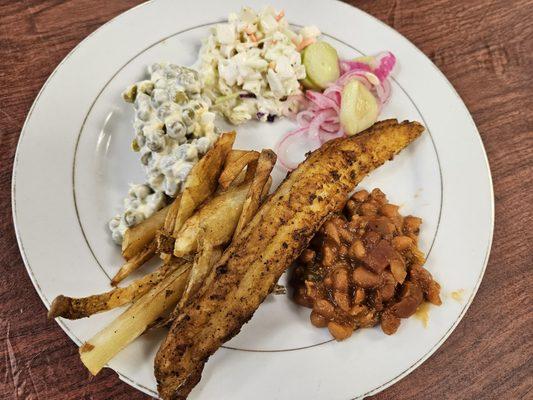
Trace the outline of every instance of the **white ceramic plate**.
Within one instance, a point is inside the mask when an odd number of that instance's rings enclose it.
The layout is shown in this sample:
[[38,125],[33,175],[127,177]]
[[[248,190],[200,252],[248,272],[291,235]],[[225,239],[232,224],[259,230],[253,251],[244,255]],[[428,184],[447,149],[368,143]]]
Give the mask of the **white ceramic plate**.
[[[481,281],[490,250],[493,227],[493,197],[490,173],[479,134],[461,99],[438,69],[413,45],[394,30],[356,8],[330,0],[271,1],[277,9],[285,9],[289,21],[296,25],[316,24],[344,58],[391,49],[399,60],[393,84],[393,96],[381,117],[418,120],[428,128],[426,134],[395,159],[364,180],[362,188],[381,187],[392,202],[402,205],[401,212],[422,216],[421,246],[428,254],[427,267],[442,285],[444,305],[431,308],[429,326],[414,318],[404,321],[396,335],[388,337],[378,328],[359,331],[342,344],[331,341],[327,331],[313,328],[308,321],[309,310],[295,306],[286,296],[270,296],[240,333],[209,360],[201,381],[190,397],[197,399],[353,399],[377,393],[408,374],[432,354],[451,333],[468,308]],[[146,65],[163,60],[191,66],[195,61],[202,37],[207,35],[209,27],[245,4],[261,9],[263,1],[160,1],[148,2],[121,15],[91,34],[67,56],[47,81],[31,109],[20,137],[13,174],[13,213],[21,253],[33,283],[47,308],[57,294],[82,296],[109,290],[109,278],[115,273],[121,261],[119,249],[111,243],[105,224],[118,210],[129,182],[142,182],[143,175],[136,155],[130,151],[132,108],[120,100],[120,92],[125,86],[144,77]],[[125,382],[156,397],[156,385],[153,373],[153,358],[164,331],[148,333],[119,354],[109,365]],[[292,125],[284,120],[273,124],[250,124],[240,127],[236,147],[260,149],[271,146]],[[121,311],[116,311],[77,321],[57,320],[61,327],[78,345],[93,335]],[[448,293],[462,289],[462,300],[453,300]],[[283,175],[282,169],[275,169],[276,185]]]

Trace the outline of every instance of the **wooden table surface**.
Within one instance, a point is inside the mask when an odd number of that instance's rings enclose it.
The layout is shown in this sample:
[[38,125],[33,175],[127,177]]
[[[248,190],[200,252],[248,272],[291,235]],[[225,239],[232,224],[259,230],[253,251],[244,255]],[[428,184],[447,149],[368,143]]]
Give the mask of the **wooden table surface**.
[[[373,398],[378,399],[532,399],[533,373],[531,288],[533,260],[532,209],[533,203],[533,0],[460,1],[446,0],[363,0],[351,2],[393,27],[413,42],[443,71],[462,97],[476,122],[489,157],[494,183],[496,207],[496,222],[492,252],[486,273],[478,293],[466,316],[443,346],[419,368],[403,380]],[[140,2],[133,0],[13,1],[0,0],[0,143],[6,151],[0,153],[0,399],[144,399],[148,397],[123,383],[108,369],[92,379],[78,359],[77,348],[55,322],[46,320],[46,312],[26,273],[17,245],[12,224],[10,199],[12,165],[19,134],[28,110],[45,80],[67,53],[86,36],[114,16]]]

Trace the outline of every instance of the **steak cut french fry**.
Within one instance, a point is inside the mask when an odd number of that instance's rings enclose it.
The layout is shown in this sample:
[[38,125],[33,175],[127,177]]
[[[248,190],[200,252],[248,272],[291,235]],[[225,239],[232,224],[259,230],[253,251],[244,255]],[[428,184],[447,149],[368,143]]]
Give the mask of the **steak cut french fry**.
[[[250,185],[237,226],[234,233],[234,238],[237,237],[245,226],[252,218],[258,210],[262,200],[262,195],[266,185],[270,178],[270,174],[276,162],[277,158],[276,154],[271,150],[263,150],[257,160],[257,165],[255,168],[255,174]],[[269,191],[270,185],[268,185],[267,192]]]
[[229,132],[221,135],[215,144],[205,155],[192,169],[185,182],[180,204],[173,229],[174,235],[177,234],[185,222],[193,213],[199,205],[215,192],[218,184],[218,180],[228,154],[231,150],[236,136],[236,132]]
[[162,266],[155,271],[133,282],[126,287],[114,289],[105,293],[97,294],[82,298],[74,298],[61,295],[57,296],[52,303],[48,314],[48,318],[53,318],[60,317],[70,319],[78,319],[90,316],[97,313],[110,310],[132,302],[139,298],[160,282],[172,271],[180,266],[176,264],[169,264]]
[[226,158],[224,167],[225,169],[227,165],[235,162],[244,155],[250,152],[252,150],[232,149],[228,154]]
[[189,278],[185,291],[178,304],[178,308],[183,307],[198,291],[211,271],[212,267],[218,262],[222,254],[222,250],[220,246],[215,247],[207,240],[201,239],[198,248],[198,252],[190,271]]
[[81,346],[79,350],[81,361],[94,376],[104,367],[107,362],[130,343],[138,337],[158,318],[166,312],[174,308],[181,296],[185,288],[190,264],[185,264],[180,266],[147,293],[141,297],[128,309],[110,324]]
[[244,181],[251,181],[255,175],[256,170],[258,162],[258,159],[256,159],[252,161],[247,165],[244,177]]
[[[221,174],[218,181],[220,186],[224,189],[227,189],[239,176],[246,166],[256,161],[259,157],[259,153],[256,151],[249,151],[233,150],[228,157],[225,164],[224,169]],[[233,153],[238,152],[240,153]]]
[[174,256],[179,257],[184,257],[196,251],[199,238],[203,232],[205,240],[209,241],[214,247],[228,243],[231,239],[240,217],[245,199],[250,187],[250,183],[243,183],[238,186],[231,187],[226,191],[221,192],[217,194],[207,202],[191,217],[187,220],[180,231],[176,236],[174,247]]
[[[167,254],[172,251],[174,240],[172,236],[173,231],[177,215],[181,202],[181,195],[180,193],[168,207],[169,209],[166,216],[162,229],[156,232],[155,240],[156,242],[156,252],[161,255],[163,254]],[[163,256],[162,258],[167,258]]]
[[163,227],[170,206],[167,206],[140,223],[126,230],[124,235],[124,239],[122,245],[122,256],[128,261],[139,253],[155,238],[157,231]]
[[111,283],[114,287],[128,276],[139,268],[154,256],[156,249],[156,244],[155,240],[151,240],[148,244],[140,253],[138,253],[130,259],[124,264],[121,267],[117,273],[113,278]]
[[171,232],[173,231],[177,215],[181,203],[181,199],[182,195],[180,193],[169,206],[168,205],[169,209],[166,216],[163,226],[163,230],[167,232]]

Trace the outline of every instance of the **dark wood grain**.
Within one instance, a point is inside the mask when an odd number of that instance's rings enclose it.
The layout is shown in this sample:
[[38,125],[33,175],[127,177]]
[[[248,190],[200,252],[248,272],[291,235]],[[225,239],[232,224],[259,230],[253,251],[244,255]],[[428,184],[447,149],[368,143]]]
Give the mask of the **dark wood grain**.
[[[533,324],[531,296],[533,257],[533,55],[533,0],[502,1],[404,0],[363,0],[352,3],[390,25],[407,37],[435,62],[456,88],[474,117],[485,145],[492,169],[496,202],[496,224],[492,254],[482,285],[468,313],[453,334],[435,354],[411,375],[373,398],[380,399],[533,399]],[[88,0],[4,1],[0,2],[0,143],[3,149],[0,153],[0,367],[0,399],[144,399],[148,397],[120,382],[113,372],[106,370],[92,379],[78,360],[77,349],[55,322],[47,320],[45,310],[27,275],[19,253],[12,225],[10,198],[11,170],[18,137],[26,115],[40,87],[61,59],[87,35],[111,18],[140,2],[131,0],[97,1]]]

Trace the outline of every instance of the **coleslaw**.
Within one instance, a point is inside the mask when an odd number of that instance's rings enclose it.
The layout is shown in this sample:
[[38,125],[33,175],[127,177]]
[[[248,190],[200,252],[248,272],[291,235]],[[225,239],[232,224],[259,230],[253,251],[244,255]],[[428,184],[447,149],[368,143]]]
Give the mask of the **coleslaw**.
[[213,109],[224,115],[232,124],[240,124],[252,119],[273,122],[276,118],[293,114],[298,111],[299,101],[302,95],[300,80],[306,78],[306,71],[301,61],[300,50],[314,41],[321,33],[315,26],[305,27],[296,32],[290,28],[283,12],[277,13],[273,7],[267,7],[259,13],[245,6],[239,13],[231,13],[228,17],[228,22],[219,24],[214,27],[209,37],[204,40],[200,52],[200,61],[199,72],[204,86],[203,93],[213,101]]

